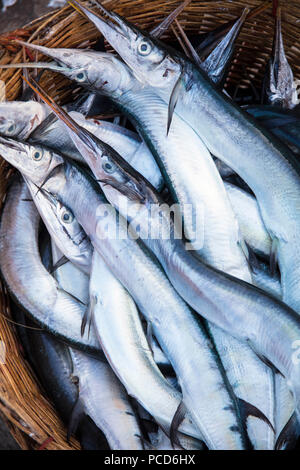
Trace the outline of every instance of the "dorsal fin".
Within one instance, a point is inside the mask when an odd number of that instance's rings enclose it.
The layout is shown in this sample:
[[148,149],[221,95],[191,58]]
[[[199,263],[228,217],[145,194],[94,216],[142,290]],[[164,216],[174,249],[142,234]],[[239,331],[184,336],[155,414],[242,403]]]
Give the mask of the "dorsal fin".
[[181,401],[176,411],[171,424],[169,434],[172,447],[174,448],[175,445],[184,450],[178,438],[177,432],[180,425],[183,421],[185,417],[187,411],[185,405],[183,401]]

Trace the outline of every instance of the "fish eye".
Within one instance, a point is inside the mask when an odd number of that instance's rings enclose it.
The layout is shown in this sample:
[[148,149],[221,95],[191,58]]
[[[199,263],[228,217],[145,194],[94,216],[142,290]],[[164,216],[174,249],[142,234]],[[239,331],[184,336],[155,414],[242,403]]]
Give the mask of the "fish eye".
[[73,222],[74,218],[74,216],[71,211],[67,210],[66,210],[62,213],[61,218],[63,223],[69,224]]
[[32,156],[33,160],[38,161],[40,161],[41,160],[43,156],[43,152],[39,150],[36,150],[34,151]]
[[7,132],[7,133],[12,134],[15,130],[15,126],[16,125],[12,124],[8,127]]
[[86,77],[86,76],[85,72],[79,72],[76,76],[77,81],[81,82],[85,81]]
[[115,165],[111,162],[107,161],[108,162],[103,163],[102,167],[106,173],[113,173],[115,169]]
[[144,55],[144,56],[149,55],[152,50],[152,47],[150,43],[145,41],[142,41],[138,46],[138,50],[139,54]]

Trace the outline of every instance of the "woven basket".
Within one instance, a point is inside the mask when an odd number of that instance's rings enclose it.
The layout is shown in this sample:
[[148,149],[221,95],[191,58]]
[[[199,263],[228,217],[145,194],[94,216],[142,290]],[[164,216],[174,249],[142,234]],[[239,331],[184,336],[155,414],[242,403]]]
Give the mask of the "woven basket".
[[[74,440],[66,442],[66,431],[56,412],[43,393],[34,374],[23,356],[10,315],[9,298],[3,285],[0,292],[0,347],[4,342],[6,349],[6,361],[2,365],[0,353],[0,412],[8,422],[12,434],[23,449],[80,449],[79,444]],[[32,52],[11,45],[11,39],[18,38],[50,47],[58,47],[85,48],[96,43],[100,35],[91,23],[69,6],[50,13],[19,30],[0,36],[0,64],[37,60]],[[259,89],[271,51],[274,29],[274,20],[271,1],[270,7],[257,17],[246,21],[238,40],[235,54],[225,86],[248,88],[250,83]],[[193,0],[180,15],[179,20],[182,27],[193,34],[209,31],[224,22],[239,16],[246,5],[251,8],[261,5],[262,0],[232,1],[203,1]],[[109,9],[113,9],[141,27],[149,30],[160,21],[179,4],[180,0],[103,0],[102,3]],[[283,33],[286,53],[296,78],[300,78],[300,7],[299,0],[289,0],[281,2]],[[68,80],[56,73],[49,72],[42,77],[41,84],[58,102],[63,103],[69,98],[70,89]],[[2,71],[0,75],[6,86],[6,99],[13,100],[18,98],[22,89],[21,69]],[[1,158],[0,165],[0,196],[1,204],[4,199],[9,178],[13,170]],[[177,28],[173,28],[163,39],[174,39]]]

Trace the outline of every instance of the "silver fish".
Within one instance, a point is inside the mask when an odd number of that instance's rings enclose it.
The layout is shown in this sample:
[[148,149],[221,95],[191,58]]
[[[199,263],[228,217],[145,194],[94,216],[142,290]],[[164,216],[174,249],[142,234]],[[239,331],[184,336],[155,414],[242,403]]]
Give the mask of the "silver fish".
[[108,364],[88,356],[83,353],[70,347],[70,353],[72,358],[74,369],[73,374],[79,378],[79,399],[74,414],[83,413],[91,417],[97,426],[103,431],[112,450],[142,450],[144,447],[140,429],[127,395],[125,390],[116,377]]
[[[161,124],[167,117],[167,107],[161,99],[144,89],[137,91],[139,85],[133,81],[133,85],[118,89],[111,96],[116,98],[117,103],[137,121],[145,139],[155,155],[169,183],[168,187],[177,202],[183,218],[186,236],[191,242],[191,247],[200,254],[201,258],[219,269],[251,282],[251,275],[242,249],[243,245],[237,222],[226,194],[223,183],[210,155],[194,131],[179,118],[174,119],[172,133],[167,137]],[[117,177],[116,172],[123,160],[101,141],[97,139],[80,126],[58,106],[45,99],[49,104],[68,130],[70,137],[92,170],[108,200],[121,212],[120,194],[124,186],[123,200],[126,204],[126,211],[130,204],[131,192],[139,192],[135,187],[138,176],[128,164],[122,174],[121,168]],[[116,59],[112,56],[109,68],[109,57],[103,53],[105,70],[102,76],[107,78],[105,86],[109,87],[109,78],[113,69],[122,74],[124,66],[121,62],[116,70]],[[146,181],[139,184],[146,186]]]
[[[202,264],[195,258],[186,252],[184,246],[180,240],[175,240],[171,237],[173,242],[169,248],[177,257],[169,256],[167,248],[162,259],[160,252],[160,260],[166,273],[178,292],[199,312],[222,328],[240,339],[245,341],[270,360],[274,362],[275,366],[285,374],[289,374],[290,384],[297,395],[297,365],[292,363],[292,357],[289,353],[288,344],[295,344],[299,322],[295,313],[265,294],[242,282]],[[66,161],[64,167],[60,167],[61,171],[68,169],[73,176],[66,179],[66,196],[71,204],[76,205],[76,200],[80,195],[78,189],[74,192],[70,182],[74,182],[75,167],[70,166]],[[285,340],[280,343],[282,348],[274,350],[271,346],[274,342],[267,326],[268,321],[272,323],[272,334],[277,334],[282,317],[289,326],[285,331]],[[85,220],[85,229],[95,244],[95,225],[92,229],[86,227],[86,223],[93,223],[87,207],[84,213]],[[55,193],[62,191],[64,185],[59,179],[51,190]],[[257,324],[261,324],[268,332],[268,341],[263,334],[257,333]],[[149,195],[150,187],[144,194],[145,186],[136,186],[136,190],[142,188],[142,196]],[[28,144],[22,144],[26,155],[26,146],[28,158],[32,154]],[[6,151],[6,158],[13,163],[14,159],[13,154]],[[140,293],[135,291],[132,295],[136,301]],[[107,263],[111,262],[111,250],[109,250],[110,256],[105,259]],[[124,272],[113,272],[119,277],[124,276]],[[194,410],[189,405],[189,410],[195,420]],[[223,315],[232,311],[236,312],[234,316]],[[202,292],[203,284],[206,285],[206,296]],[[101,239],[101,254],[103,255],[104,245]],[[152,196],[157,202],[157,195],[152,191]],[[55,178],[49,178],[45,186],[48,186],[50,179],[54,182]],[[260,306],[262,303],[265,307],[262,314]],[[118,262],[114,269],[120,268],[120,262]],[[286,363],[291,364],[290,369],[286,369]],[[79,221],[83,214],[79,213],[77,217]],[[238,323],[234,322],[237,315],[239,319]],[[170,227],[170,222],[168,218],[166,224]],[[152,248],[158,250],[157,246],[153,244]],[[177,375],[182,378],[183,371]],[[243,321],[248,325],[244,328]],[[106,234],[112,237],[114,233]],[[5,140],[10,141],[7,137]]]
[[258,259],[256,259],[252,274],[253,284],[263,290],[272,295],[272,296],[281,300],[282,298],[282,291],[280,279],[278,273],[271,273],[269,265]]
[[240,175],[255,193],[265,225],[272,239],[273,245],[272,250],[279,263],[282,278],[283,298],[288,305],[300,312],[300,293],[298,287],[300,275],[300,250],[295,240],[299,239],[300,226],[298,217],[300,194],[299,164],[290,151],[217,90],[206,78],[197,67],[182,56],[140,30],[113,12],[108,12],[102,5],[101,8],[108,18],[101,17],[74,0],[75,4],[89,17],[132,70],[140,81],[154,87],[170,108],[169,122],[176,104],[176,112],[194,128],[212,154],[221,159]]
[[[226,386],[220,388],[223,379],[216,362],[215,354],[207,342],[206,334],[188,308],[173,289],[159,267],[146,252],[144,247],[128,236],[128,230],[125,221],[120,218],[117,222],[120,232],[120,238],[114,235],[116,227],[116,215],[112,208],[106,204],[101,194],[97,191],[93,181],[84,176],[83,172],[68,162],[64,162],[44,184],[44,189],[60,199],[64,205],[68,201],[77,220],[84,228],[112,271],[132,295],[140,309],[152,325],[155,334],[170,360],[174,369],[179,377],[185,403],[195,423],[201,431],[210,448],[243,448],[247,441],[235,413],[235,403]],[[32,151],[27,143],[19,143],[23,150],[27,149],[27,157],[23,154],[31,163],[32,169],[36,164],[31,158]],[[17,153],[16,160],[18,164],[18,152],[10,146],[6,156],[12,162],[12,151]],[[199,368],[199,375],[189,374],[189,368],[185,367],[188,361],[193,370]],[[201,387],[199,381],[204,373],[208,387]],[[129,264],[135,268],[129,277],[126,268]],[[39,179],[41,175],[31,171],[31,178]],[[217,428],[211,424],[216,420],[220,421]],[[211,401],[211,393],[215,393],[215,401]],[[181,335],[176,335],[177,328],[181,329]],[[163,292],[158,296],[158,288]],[[213,412],[216,419],[211,419]],[[197,398],[195,407],[195,393]]]
[[[75,160],[82,162],[85,161],[73,143],[61,122],[49,115],[49,107],[36,102],[31,101],[29,102],[10,102],[0,103],[0,133],[9,137],[15,137],[22,140],[29,140],[31,143],[38,144],[51,148],[59,152],[63,149],[63,154]],[[159,191],[163,188],[164,182],[159,169],[151,153],[144,142],[143,143],[137,134],[125,128],[109,122],[95,119],[86,119],[84,115],[77,111],[71,111],[70,114],[75,121],[84,128],[111,146],[119,153]]]
[[[116,150],[124,159],[140,173],[159,191],[163,188],[164,182],[159,169],[151,153],[144,142],[143,143],[137,134],[113,123],[92,119],[87,119],[80,113],[74,111],[69,113],[76,123]],[[44,129],[42,125],[34,131],[30,136],[30,142],[35,143],[40,143],[53,149],[59,151],[64,150],[64,154],[78,161],[85,161],[70,138],[63,125],[60,121],[56,121]]]
[[17,137],[25,140],[45,119],[49,114],[48,108],[34,101],[30,101],[26,102],[0,102],[0,133],[12,137]]
[[87,236],[74,217],[72,211],[62,205],[54,198],[38,187],[25,177],[25,180],[28,186],[34,202],[45,224],[50,235],[64,256],[85,273],[89,274],[91,266],[93,249],[90,241]]
[[[72,375],[74,381],[76,377],[79,394],[77,403],[74,408],[71,423],[72,432],[83,414],[88,415],[106,436],[111,449],[116,450],[128,449],[133,450],[143,449],[143,443],[137,419],[123,387],[114,375],[106,361],[99,361],[71,348],[69,350],[73,367]],[[55,277],[59,283],[61,288],[67,291],[71,287],[82,302],[87,302],[89,298],[89,278],[71,263],[67,263],[56,270]],[[52,242],[53,264],[57,263],[61,257],[61,253]]]
[[38,244],[38,232],[40,219],[25,183],[18,181],[10,188],[2,215],[0,231],[0,263],[2,275],[10,291],[18,302],[37,323],[57,336],[76,346],[92,352],[100,352],[97,338],[92,335],[88,338],[87,334],[81,337],[80,330],[82,319],[87,308],[70,294],[59,287],[56,281],[46,270],[41,261]]
[[[214,165],[210,155],[208,155],[208,162],[204,161],[203,154],[194,160],[195,169],[192,164],[193,160],[193,155],[197,154],[197,144],[193,149],[186,144],[191,141],[193,137],[183,139],[180,134],[180,130],[184,129],[185,133],[185,138],[188,133],[185,129],[184,123],[179,121],[178,126],[174,126],[174,137],[169,136],[170,141],[168,146],[164,139],[167,139],[163,131],[161,132],[154,127],[152,131],[151,138],[154,135],[160,149],[165,146],[166,150],[164,153],[166,159],[171,156],[169,164],[172,172],[172,189],[175,185],[179,194],[185,182],[191,181],[189,174],[193,176],[192,180],[196,184],[191,188],[191,184],[186,185],[191,190],[191,194],[195,193],[199,195],[198,187],[201,187],[200,194],[208,194],[204,199],[207,212],[204,221],[205,231],[205,240],[212,240],[213,247],[210,252],[206,245],[201,252],[204,258],[216,267],[221,267],[216,263],[220,262],[221,254],[216,253],[217,245],[221,243],[215,234],[216,230],[216,217],[214,211],[214,205],[219,209],[218,204],[214,198],[216,191],[213,191],[211,198],[209,195],[212,185],[214,189],[214,179],[219,177],[217,170],[213,171]],[[251,402],[252,406],[259,407],[256,411],[257,418],[264,417],[262,412],[257,411],[265,406],[265,410],[272,420],[272,415],[274,404],[274,399],[268,400],[264,397],[273,395],[273,381],[272,372],[267,369],[264,365],[261,365],[255,354],[251,351],[247,345],[239,344],[236,340],[229,337],[224,338],[224,333],[219,331],[219,329],[211,326],[216,343],[217,349],[228,356],[225,360],[226,364],[226,369],[230,369],[229,363],[232,364],[232,371],[242,372],[234,376],[234,372],[230,376],[230,382],[240,384],[236,388],[238,397],[242,398],[247,403]],[[118,203],[115,197],[119,198],[118,185],[121,181],[121,176],[118,177],[115,184],[111,185],[112,189],[106,190],[106,187],[110,184],[108,180],[104,178],[108,175],[112,178],[116,177],[116,170],[113,168],[119,164],[118,160],[114,161],[114,155],[109,155],[109,149],[103,149],[103,145],[94,140],[91,135],[86,133],[79,127],[64,113],[57,106],[52,108],[68,125],[68,129],[71,129],[70,135],[79,148],[98,179],[104,183],[103,189],[112,204],[118,207]],[[258,423],[249,418],[248,424],[249,428],[252,432],[255,448],[265,448],[272,449],[274,446],[274,432],[267,419]],[[147,116],[147,103],[151,103],[149,116],[154,108],[156,118],[160,109],[159,103],[151,93],[148,100],[145,89],[141,95],[147,99],[141,101],[140,97],[135,92],[132,99],[128,98],[135,106],[139,105],[143,116]],[[230,250],[225,250],[226,255],[229,251],[229,258],[226,265],[225,261],[223,262],[222,269],[229,273],[234,274],[242,278],[251,279],[250,273],[247,278],[247,272],[248,268],[245,261],[244,273],[242,268],[235,269],[234,262],[235,258],[233,249]],[[250,378],[255,370],[255,363],[258,370],[254,374],[258,378],[264,392],[260,394],[256,393],[256,387],[251,388],[252,383],[249,379],[246,386],[246,380]],[[232,229],[224,230],[224,219],[227,212],[220,210],[219,217],[223,229],[230,242]],[[143,128],[150,127],[151,118],[147,117],[143,123]],[[248,364],[253,373],[244,373],[242,368],[247,369],[244,364]],[[235,219],[229,217],[230,223],[228,223],[228,227],[234,228]],[[241,357],[243,357],[243,368],[235,367]],[[178,161],[178,168],[173,168],[176,158],[177,152],[180,157]],[[193,201],[193,196],[189,199],[185,199],[186,203],[190,201],[195,208],[197,201]],[[164,112],[166,118],[167,112],[166,106],[162,102],[162,113]],[[199,165],[201,170],[199,173],[199,178],[195,178],[195,174]],[[180,173],[181,181],[176,182],[176,173]],[[123,91],[122,96],[126,95],[126,100],[131,93]],[[223,190],[226,202],[226,194],[220,179],[220,187]],[[185,166],[189,170],[193,169],[184,174]],[[209,204],[211,199],[213,205],[211,210]],[[174,140],[174,151],[172,154],[172,144]],[[210,217],[214,226],[210,227]],[[260,397],[263,397],[263,403],[260,403]],[[106,166],[109,166],[109,171],[105,171]],[[233,361],[234,353],[236,358],[235,363]],[[183,147],[180,147],[180,142],[184,143]],[[238,248],[238,243],[236,240],[236,248]],[[184,156],[187,149],[187,157]],[[179,147],[183,150],[178,152]],[[211,173],[213,177],[209,179]],[[204,163],[201,167],[200,162]],[[197,143],[198,138],[195,135]],[[220,197],[221,202],[224,199]],[[186,164],[182,165],[182,161]]]
[[[134,397],[148,412],[162,428],[169,432],[173,418],[182,399],[181,394],[169,385],[156,365],[142,327],[138,312],[133,300],[125,289],[110,271],[99,254],[95,250],[93,258],[90,287],[91,304],[93,311],[93,323],[105,354],[113,369],[125,387],[128,394]],[[200,438],[199,431],[191,424],[191,420],[186,418],[179,428],[181,432]],[[131,374],[133,369],[136,374]]]
[[225,182],[224,184],[231,203],[238,220],[241,232],[248,246],[259,255],[269,258],[271,254],[272,245],[272,241],[261,217],[259,207],[255,198],[255,197],[240,188],[229,183]]
[[86,274],[70,261],[67,261],[59,266],[59,263],[63,256],[63,253],[59,249],[52,238],[51,240],[52,262],[54,266],[57,266],[53,274],[55,278],[61,287],[75,297],[77,297],[83,304],[88,305],[90,297],[89,296],[89,287],[90,279],[88,275]]
[[234,51],[234,46],[235,42],[246,19],[250,10],[246,8],[241,16],[234,24],[230,30],[226,35],[203,62],[201,63],[201,67],[204,72],[209,76],[214,83],[219,84],[223,81],[227,68],[231,61]]
[[275,30],[272,56],[269,62],[266,76],[264,82],[263,97],[264,101],[268,104],[280,106],[291,109],[295,107],[297,103],[297,95],[296,88],[294,84],[294,78],[293,73],[286,56],[283,42],[281,18],[281,8],[278,6],[275,23]]
[[178,438],[180,445],[172,444],[168,436],[159,428],[156,434],[151,433],[150,438],[152,446],[157,450],[168,450],[172,451],[185,449],[186,450],[204,450],[205,446],[202,442],[187,436],[181,435],[183,434],[178,435]]

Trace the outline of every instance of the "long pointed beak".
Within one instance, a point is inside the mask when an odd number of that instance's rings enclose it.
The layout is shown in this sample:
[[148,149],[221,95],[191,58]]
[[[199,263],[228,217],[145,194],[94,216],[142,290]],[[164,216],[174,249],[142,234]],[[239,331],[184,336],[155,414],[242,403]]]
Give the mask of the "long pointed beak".
[[187,6],[191,3],[191,0],[185,0],[173,11],[158,25],[153,29],[150,32],[151,35],[157,38],[158,38],[169,29],[170,26],[184,9]]
[[89,8],[83,5],[76,0],[69,0],[68,3],[75,8],[77,11],[78,9],[87,16],[90,21],[94,23],[97,28],[105,37],[109,41],[112,32],[123,36],[124,38],[129,39],[127,32],[127,28],[124,20],[116,13],[107,11],[100,2],[94,3],[102,12],[107,17],[102,17]]
[[26,63],[6,64],[0,64],[0,69],[18,69],[20,68],[25,69],[23,68],[32,69],[47,69],[58,72],[61,72],[69,70],[69,69],[64,68],[54,63],[40,62],[36,62],[31,63]]
[[65,125],[73,138],[76,136],[79,140],[87,146],[94,152],[95,149],[89,136],[88,132],[80,126],[42,89],[39,84],[32,79],[34,85],[28,81],[24,76],[23,78],[33,91],[48,105],[55,114]]
[[8,137],[0,136],[0,155],[10,164],[16,168],[20,170],[22,169],[22,161],[26,159],[27,154],[25,144]]
[[[16,40],[15,42],[27,48],[29,48],[39,52],[55,60],[55,62],[51,62],[49,63],[45,62],[27,63],[8,64],[4,65],[0,65],[0,69],[30,68],[40,68],[44,69],[46,68],[54,71],[61,72],[66,72],[70,71],[70,67],[64,63],[62,56],[62,50],[55,48],[47,48],[47,47],[29,43],[24,42],[20,40]],[[61,62],[64,65],[60,65]]]
[[0,149],[1,155],[5,155],[5,149],[9,148],[10,149],[20,152],[24,152],[25,154],[24,144],[11,138],[0,135]]
[[276,25],[275,32],[274,51],[273,56],[274,54],[273,60],[274,64],[277,61],[280,56],[283,42],[282,39],[281,19],[281,9],[279,6],[276,12]]
[[[230,39],[228,45],[229,46],[233,45],[235,42],[244,23],[246,19],[249,14],[250,10],[249,8],[245,8],[240,18],[236,21],[234,25],[227,35]],[[226,40],[226,36],[225,35],[224,41]]]

